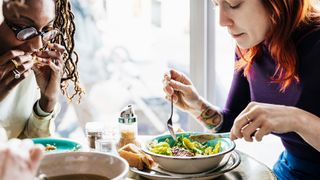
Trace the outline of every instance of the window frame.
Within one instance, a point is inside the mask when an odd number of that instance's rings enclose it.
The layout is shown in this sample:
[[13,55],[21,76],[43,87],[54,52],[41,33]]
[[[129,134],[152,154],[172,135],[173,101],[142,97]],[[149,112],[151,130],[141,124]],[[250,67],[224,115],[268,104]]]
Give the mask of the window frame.
[[[190,0],[190,68],[189,66],[190,77],[199,94],[208,101],[213,104],[215,104],[215,84],[216,80],[215,61],[215,35],[214,31],[215,25],[215,17],[213,8],[210,0],[205,0],[201,1],[197,0]],[[193,119],[193,117],[189,117],[188,126],[190,131],[203,131],[204,129],[200,124]]]

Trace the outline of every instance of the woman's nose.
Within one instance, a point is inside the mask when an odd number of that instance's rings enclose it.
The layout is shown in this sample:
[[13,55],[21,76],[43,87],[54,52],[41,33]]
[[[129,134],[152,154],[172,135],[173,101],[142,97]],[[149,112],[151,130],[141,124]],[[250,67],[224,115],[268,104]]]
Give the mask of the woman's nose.
[[229,27],[227,26],[231,26],[233,25],[233,21],[228,13],[220,6],[219,11],[219,20],[220,26],[225,27],[225,26]]
[[30,51],[38,50],[43,47],[43,42],[42,37],[43,36],[39,35],[37,36],[36,36],[28,40],[28,45],[30,49]]

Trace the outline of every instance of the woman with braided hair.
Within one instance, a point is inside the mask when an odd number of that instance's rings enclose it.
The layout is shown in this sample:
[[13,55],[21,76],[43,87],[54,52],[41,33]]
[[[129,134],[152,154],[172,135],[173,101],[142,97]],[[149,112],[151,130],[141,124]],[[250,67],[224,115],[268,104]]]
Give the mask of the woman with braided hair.
[[[14,139],[7,141],[7,137],[6,132],[1,126],[0,128],[0,179],[2,180],[21,179],[22,176],[26,180],[33,180],[41,161],[43,154],[44,148],[38,145],[34,145],[30,139],[26,139],[22,140]],[[0,0],[0,25],[3,21],[2,6],[3,0]]]
[[[75,26],[69,0],[21,0],[4,1],[3,6],[3,14],[4,20],[0,26],[0,127],[3,127],[6,131],[8,138],[44,137],[49,136],[54,132],[54,125],[53,121],[59,110],[58,99],[58,94],[60,90],[71,100],[77,95],[79,101],[83,90],[79,87],[79,76],[77,70],[77,64],[78,58],[74,50],[74,38]],[[70,90],[75,91],[70,94]]]

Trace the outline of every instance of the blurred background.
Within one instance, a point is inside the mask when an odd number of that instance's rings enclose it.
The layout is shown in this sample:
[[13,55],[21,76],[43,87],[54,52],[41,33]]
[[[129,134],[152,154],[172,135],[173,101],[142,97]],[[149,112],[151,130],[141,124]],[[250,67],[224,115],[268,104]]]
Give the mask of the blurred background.
[[[56,121],[58,135],[64,137],[76,137],[81,136],[86,122],[99,121],[108,124],[107,128],[116,129],[118,116],[122,108],[129,104],[133,105],[139,120],[138,129],[140,135],[158,134],[166,131],[165,125],[170,113],[169,103],[165,100],[162,85],[163,74],[171,68],[177,69],[192,78],[190,71],[190,64],[198,64],[196,59],[190,59],[190,1],[180,0],[71,0],[76,24],[76,49],[80,57],[79,68],[81,82],[86,92],[80,104],[74,103],[69,103],[61,96],[62,110]],[[215,72],[217,81],[219,90],[214,92],[219,94],[219,103],[222,107],[229,88],[233,70],[234,43],[222,27],[217,25],[218,28],[212,28],[211,34],[217,34],[214,44],[218,44],[210,49],[218,61],[215,66],[209,67],[209,71]],[[175,109],[173,126],[188,130],[190,125],[188,114]],[[208,10],[214,13],[214,7],[209,3]],[[216,24],[217,19],[212,19],[212,23]]]
[[[69,103],[61,97],[62,110],[56,121],[58,135],[62,137],[81,138],[83,135],[85,124],[92,121],[101,121],[111,130],[116,130],[117,122],[121,109],[132,103],[138,118],[138,131],[140,135],[157,134],[166,132],[165,123],[169,116],[169,104],[164,98],[164,94],[162,90],[162,75],[171,68],[181,71],[189,76],[190,56],[190,6],[189,1],[177,0],[72,0],[72,6],[75,16],[76,28],[76,49],[79,54],[80,60],[78,65],[80,74],[81,82],[87,92],[80,103]],[[175,126],[187,130],[188,120],[187,114],[175,109],[174,120]]]
[[[80,104],[74,103],[69,103],[61,97],[62,110],[56,121],[58,135],[62,137],[81,138],[86,122],[99,121],[104,123],[109,130],[117,130],[117,121],[121,111],[127,104],[132,104],[138,117],[138,132],[143,135],[150,134],[158,134],[166,131],[165,123],[169,116],[169,104],[164,98],[164,94],[162,90],[162,79],[164,72],[173,67],[189,75],[189,1],[175,0],[81,0],[72,0],[72,7],[75,15],[76,29],[76,49],[80,57],[79,68],[81,82],[86,92]],[[174,121],[176,126],[187,130],[188,119],[185,113],[175,110]]]

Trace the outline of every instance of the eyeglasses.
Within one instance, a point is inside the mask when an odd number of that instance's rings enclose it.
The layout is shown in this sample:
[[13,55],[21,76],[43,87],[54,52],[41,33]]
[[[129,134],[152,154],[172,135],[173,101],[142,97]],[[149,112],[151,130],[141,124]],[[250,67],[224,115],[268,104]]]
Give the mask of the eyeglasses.
[[60,30],[56,28],[48,30],[42,31],[38,31],[36,28],[32,27],[28,27],[20,28],[12,24],[5,19],[5,21],[8,26],[15,34],[17,39],[21,41],[25,41],[33,38],[40,35],[42,38],[42,40],[46,42],[51,40],[61,33],[61,31]]

